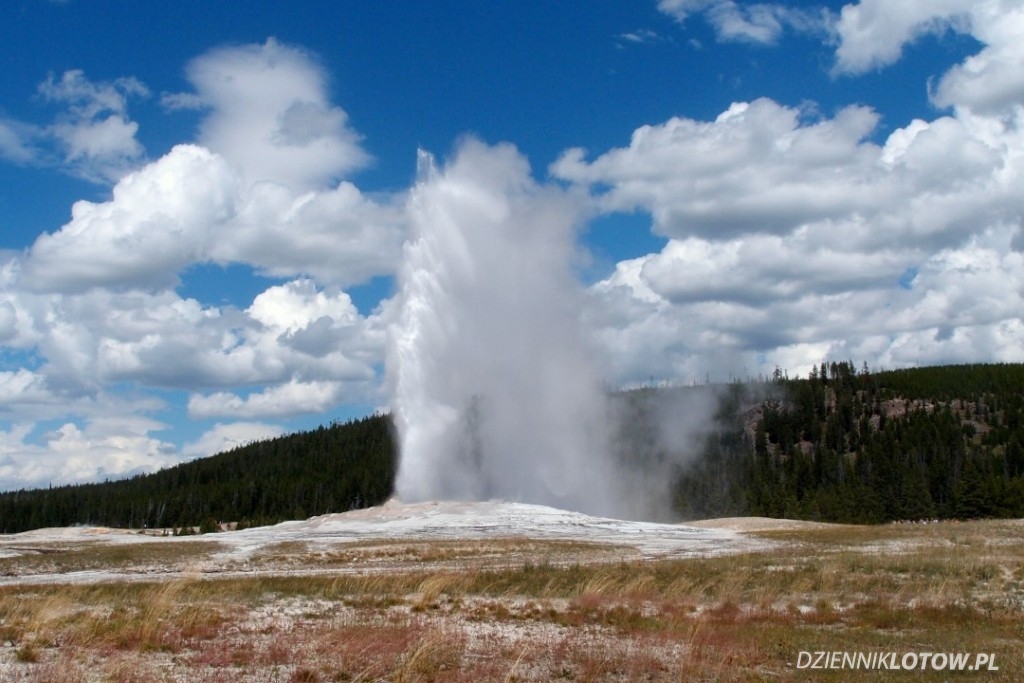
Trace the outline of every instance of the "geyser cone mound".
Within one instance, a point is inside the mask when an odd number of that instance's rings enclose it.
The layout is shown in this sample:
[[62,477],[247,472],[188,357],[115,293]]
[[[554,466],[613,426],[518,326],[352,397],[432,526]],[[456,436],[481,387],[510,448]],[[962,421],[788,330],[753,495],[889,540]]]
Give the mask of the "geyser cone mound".
[[623,558],[642,556],[649,557],[703,555],[744,550],[756,547],[758,543],[732,531],[667,524],[619,520],[563,510],[544,505],[499,501],[425,501],[404,504],[394,499],[381,506],[312,518],[303,522],[289,522],[274,527],[276,535],[283,535],[290,539],[334,538],[352,540],[367,538],[425,542],[433,540],[479,540],[508,538],[572,541],[623,546]]

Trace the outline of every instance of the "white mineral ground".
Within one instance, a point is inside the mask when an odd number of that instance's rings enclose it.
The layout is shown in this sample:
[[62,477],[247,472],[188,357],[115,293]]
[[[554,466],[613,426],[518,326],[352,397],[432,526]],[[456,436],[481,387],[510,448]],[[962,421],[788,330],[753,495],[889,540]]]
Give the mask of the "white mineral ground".
[[[406,504],[393,500],[381,506],[244,530],[185,537],[162,536],[160,532],[94,527],[51,528],[0,536],[0,558],[34,555],[100,544],[213,543],[214,552],[188,565],[146,565],[86,570],[36,563],[34,568],[18,571],[18,563],[8,563],[8,571],[0,577],[0,585],[95,582],[236,576],[260,574],[331,573],[347,571],[346,566],[318,567],[314,561],[302,566],[249,562],[264,552],[305,554],[338,551],[372,542],[421,543],[434,541],[471,543],[508,539],[589,543],[592,551],[582,553],[580,562],[696,557],[764,550],[771,543],[742,533],[754,530],[788,528],[811,523],[745,518],[710,520],[683,525],[628,521],[603,518],[536,505],[504,502],[433,502]],[[531,558],[510,556],[506,563],[523,562]],[[351,571],[367,572],[366,564],[350,567]]]

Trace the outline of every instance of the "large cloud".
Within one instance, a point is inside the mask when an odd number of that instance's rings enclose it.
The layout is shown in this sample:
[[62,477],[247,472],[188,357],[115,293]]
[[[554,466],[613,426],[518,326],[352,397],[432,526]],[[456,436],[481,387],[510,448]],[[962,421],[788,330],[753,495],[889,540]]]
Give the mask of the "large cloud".
[[[77,71],[49,79],[40,90],[47,99],[68,108],[61,118],[69,165],[110,170],[104,177],[116,181],[109,200],[76,202],[69,221],[22,252],[0,252],[0,341],[8,359],[23,367],[0,368],[0,426],[9,425],[2,441],[0,480],[29,482],[74,481],[151,469],[228,444],[282,432],[280,426],[250,421],[326,412],[343,403],[381,403],[377,378],[383,358],[383,323],[379,315],[362,316],[342,288],[395,271],[404,232],[403,196],[370,198],[341,176],[368,161],[341,109],[329,102],[325,73],[308,53],[271,40],[264,44],[216,50],[195,60],[187,70],[197,92],[165,97],[165,102],[205,108],[198,144],[179,144],[162,157],[144,164],[127,113],[128,96],[144,96],[145,88],[133,78],[94,84]],[[239,305],[213,304],[182,296],[177,291],[195,264],[245,264],[261,274],[285,280]],[[147,397],[153,389],[188,392],[188,412],[193,419],[224,418],[246,422],[219,424],[196,442],[176,449],[152,434],[166,426],[147,417],[170,407]],[[43,137],[60,132],[6,121],[0,131],[0,154],[23,163],[41,163]],[[112,413],[125,417],[124,440],[103,416]],[[134,400],[115,404],[113,395],[133,386],[138,393]],[[64,426],[43,435],[36,426],[43,421]]]
[[[742,376],[770,373],[776,364],[799,374],[827,358],[848,358],[883,367],[989,360],[1024,362],[1024,329],[1019,312],[1024,309],[1024,255],[1010,248],[1014,227],[996,227],[974,236],[963,245],[913,257],[915,250],[868,253],[809,252],[798,235],[783,239],[772,235],[717,243],[697,238],[670,242],[661,253],[620,263],[613,275],[593,286],[594,308],[588,312],[595,331],[609,355],[609,367],[618,382],[644,382],[650,377],[667,379]],[[907,261],[919,264],[901,271]]]
[[359,315],[344,292],[325,293],[308,280],[277,286],[258,296],[249,310],[208,306],[166,290],[158,293],[119,292],[99,288],[76,296],[53,295],[20,301],[20,316],[35,331],[31,343],[47,361],[40,369],[50,386],[86,391],[109,382],[129,381],[151,386],[190,388],[219,387],[288,381],[296,373],[332,380],[365,380],[373,376],[373,367],[382,353],[373,346],[373,323]]
[[586,314],[611,357],[609,366],[618,381],[758,374],[777,364],[802,373],[824,358],[853,358],[887,366],[983,360],[1024,360],[1024,260],[1024,134],[1020,72],[1024,74],[1024,24],[1019,6],[990,2],[868,3],[847,6],[837,27],[839,69],[851,73],[891,63],[905,44],[923,31],[969,30],[985,47],[935,81],[933,100],[954,112],[930,121],[916,119],[877,141],[878,114],[865,107],[847,107],[828,118],[811,107],[791,108],[768,99],[732,105],[712,122],[680,118],[636,129],[628,145],[588,159],[583,149],[568,150],[550,169],[556,177],[589,187],[604,212],[650,212],[654,230],[670,239],[661,252],[620,263],[612,275],[590,288],[594,303]]
[[188,67],[188,77],[195,87],[198,101],[213,109],[201,126],[200,142],[240,166],[248,182],[270,181],[297,190],[322,187],[346,173],[365,164],[369,159],[358,143],[358,137],[347,125],[347,114],[329,101],[325,74],[312,57],[301,49],[285,46],[270,38],[265,44],[218,49],[194,60]]
[[[178,145],[165,156],[120,179],[109,202],[76,202],[70,221],[57,232],[39,237],[24,264],[24,282],[38,291],[78,292],[91,286],[157,289],[175,285],[185,267],[197,263],[246,263],[273,277],[314,276],[321,282],[348,286],[395,269],[403,238],[401,198],[379,202],[367,198],[354,184],[336,178],[365,162],[369,156],[358,146],[356,134],[346,127],[344,112],[328,101],[324,74],[309,55],[271,40],[262,45],[216,50],[195,60],[188,69],[203,106],[210,108],[201,127],[201,145]],[[119,91],[108,88],[92,94],[103,106],[114,107]],[[57,88],[69,91],[78,78]]]
[[309,273],[321,281],[349,285],[392,271],[400,253],[403,218],[397,204],[381,204],[365,197],[352,183],[343,182],[333,189],[295,194],[284,187],[267,183],[249,187],[222,157],[196,145],[178,145],[164,157],[125,177],[114,188],[111,200],[99,203],[80,201],[74,205],[71,220],[57,232],[37,238],[22,269],[25,284],[38,291],[76,292],[89,287],[104,287],[157,289],[175,285],[188,265],[199,263],[247,263],[264,273],[282,278]]
[[126,177],[114,187],[112,200],[101,203],[79,201],[73,207],[71,221],[56,233],[41,235],[33,246],[25,266],[26,284],[40,290],[77,291],[91,286],[142,287],[157,288],[175,284],[179,272],[191,263],[206,261],[213,241],[223,235],[224,226],[236,212],[237,180],[224,160],[199,147],[184,145],[175,148],[165,157]]
[[173,446],[148,435],[157,426],[148,420],[133,417],[91,421],[84,429],[72,422],[67,422],[43,436],[44,446],[29,444],[25,441],[28,431],[26,427],[17,427],[9,431],[0,431],[0,488],[43,486],[51,484],[92,481],[109,477],[121,477],[135,473],[147,472],[177,463]]
[[677,239],[695,235],[717,240],[767,232],[783,235],[800,228],[813,232],[807,239],[840,240],[846,249],[877,249],[913,236],[942,244],[958,240],[965,225],[1016,217],[1019,207],[1017,181],[1006,175],[1018,152],[1006,138],[994,138],[974,121],[945,117],[929,123],[920,120],[893,133],[883,147],[870,141],[878,115],[862,107],[847,107],[832,118],[804,120],[805,112],[764,99],[733,105],[712,122],[675,118],[663,124],[643,127],[634,132],[629,147],[611,150],[588,163],[582,150],[570,150],[551,167],[556,176],[576,182],[611,187],[598,198],[605,211],[645,210],[653,215],[657,232]]
[[241,199],[238,212],[226,227],[224,235],[213,243],[208,256],[217,262],[238,262],[252,264],[261,272],[276,277],[311,275],[321,282],[342,285],[356,284],[376,275],[392,274],[400,257],[404,228],[404,219],[399,200],[375,200],[365,196],[353,183],[341,182],[333,189],[295,194],[281,186],[265,183],[250,188]]
[[309,414],[324,413],[333,407],[344,397],[343,386],[340,382],[315,381],[301,382],[293,380],[270,388],[265,391],[243,397],[230,392],[220,392],[209,395],[195,395],[190,398],[188,406],[189,415],[196,418],[222,417],[226,416],[245,419],[276,419],[297,414]]
[[[361,317],[344,291],[319,287],[308,279],[269,288],[246,309],[208,306],[166,290],[153,293],[95,288],[79,294],[30,294],[0,291],[8,353],[21,350],[26,367],[0,371],[0,425],[10,424],[3,449],[11,482],[77,481],[157,468],[195,451],[177,451],[149,432],[166,428],[145,416],[166,410],[164,402],[149,397],[155,388],[191,391],[188,409],[191,418],[282,419],[292,415],[327,412],[342,403],[380,403],[377,373],[383,358],[383,323],[378,317]],[[97,425],[109,415],[137,418],[127,439],[118,440],[109,422],[101,435]],[[33,425],[48,422],[70,425],[51,436],[39,435]],[[74,463],[63,464],[67,443],[81,449]],[[138,387],[132,399],[119,399],[110,392],[122,392],[127,387]],[[266,425],[252,437],[281,432],[281,427]],[[237,387],[263,387],[244,396]]]

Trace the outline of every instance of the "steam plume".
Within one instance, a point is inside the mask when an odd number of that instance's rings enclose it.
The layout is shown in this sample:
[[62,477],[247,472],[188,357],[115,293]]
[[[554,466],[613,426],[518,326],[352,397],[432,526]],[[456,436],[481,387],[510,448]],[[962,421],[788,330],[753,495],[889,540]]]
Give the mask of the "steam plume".
[[599,514],[616,514],[619,498],[613,484],[607,398],[578,320],[583,291],[571,272],[576,254],[575,236],[585,212],[584,199],[560,188],[536,184],[525,159],[509,144],[491,147],[471,139],[463,142],[452,161],[439,170],[430,155],[420,152],[419,177],[408,204],[412,231],[400,276],[400,311],[389,331],[389,369],[393,408],[402,451],[396,491],[401,500],[498,498],[551,505]]

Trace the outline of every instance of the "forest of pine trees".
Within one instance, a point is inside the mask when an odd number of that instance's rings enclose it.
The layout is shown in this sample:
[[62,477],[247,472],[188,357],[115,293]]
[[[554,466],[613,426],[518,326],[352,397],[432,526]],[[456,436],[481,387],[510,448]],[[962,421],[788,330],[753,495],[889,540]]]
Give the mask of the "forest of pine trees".
[[389,419],[385,416],[376,416],[251,444],[211,457],[197,460],[151,474],[120,481],[0,493],[0,533],[11,533],[42,527],[83,524],[133,528],[186,528],[209,525],[210,520],[238,522],[242,525],[259,525],[370,506],[384,502],[392,491],[397,463]]
[[[663,468],[672,463],[674,509],[680,519],[749,515],[857,523],[939,518],[1024,517],[1024,364],[948,366],[872,373],[849,362],[823,364],[805,379],[789,379],[780,371],[767,380],[716,387],[646,388],[620,394],[623,422],[616,444],[624,468]],[[264,524],[381,504],[391,495],[398,461],[390,418],[380,415],[244,446],[225,453],[121,481],[0,493],[0,534],[45,527],[85,524],[135,528],[209,528],[212,521]],[[698,392],[697,401],[717,401],[717,410],[692,453],[667,452],[655,431],[657,424],[694,401],[678,399],[687,392]]]
[[[1024,516],[1024,364],[950,366],[872,373],[847,363],[822,364],[808,379],[790,380],[778,374],[766,384],[730,386],[723,401],[730,419],[712,436],[694,466],[680,474],[675,500],[678,513],[689,518],[725,515],[755,515],[838,522],[875,523],[902,520]],[[768,389],[767,397],[753,398],[760,389]]]

